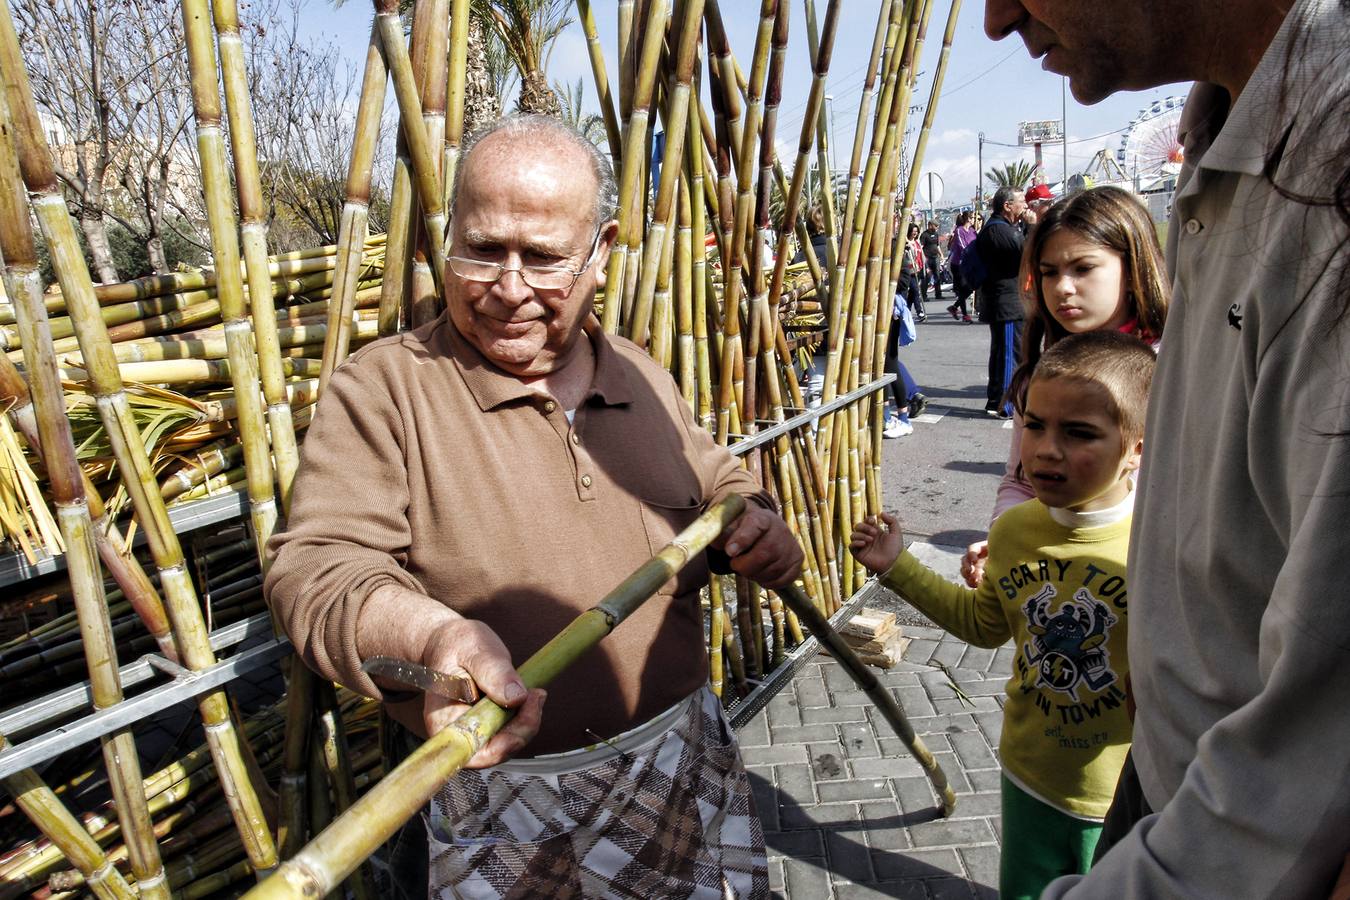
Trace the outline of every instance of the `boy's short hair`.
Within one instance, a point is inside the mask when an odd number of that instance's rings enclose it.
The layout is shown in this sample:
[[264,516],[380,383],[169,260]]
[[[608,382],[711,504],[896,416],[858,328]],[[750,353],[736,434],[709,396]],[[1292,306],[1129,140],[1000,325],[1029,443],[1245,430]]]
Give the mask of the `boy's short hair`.
[[1148,398],[1156,362],[1156,354],[1150,346],[1135,336],[1113,331],[1069,335],[1048,348],[1038,362],[1026,387],[1018,398],[1018,410],[1024,413],[1029,385],[1039,380],[1058,378],[1073,378],[1100,385],[1111,399],[1110,412],[1119,425],[1127,446],[1142,438]]

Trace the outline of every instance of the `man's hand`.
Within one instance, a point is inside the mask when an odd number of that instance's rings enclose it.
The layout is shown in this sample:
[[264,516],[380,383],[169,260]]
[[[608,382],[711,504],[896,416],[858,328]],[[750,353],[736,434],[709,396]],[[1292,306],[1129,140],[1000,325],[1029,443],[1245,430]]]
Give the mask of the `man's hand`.
[[988,554],[988,541],[977,541],[968,546],[961,562],[961,572],[968,586],[973,589],[978,588],[983,578],[985,565]]
[[720,539],[720,547],[728,556],[732,570],[768,588],[776,588],[791,584],[799,576],[804,558],[799,544],[782,518],[762,507],[751,504],[726,530]]
[[891,514],[882,511],[879,517],[869,517],[855,526],[850,539],[849,547],[855,558],[873,574],[883,574],[892,567],[904,548],[903,535],[898,520]]
[[[457,618],[444,623],[433,631],[427,641],[422,660],[423,664],[443,672],[453,672],[459,667],[468,672],[483,694],[505,708],[516,708],[516,714],[467,764],[466,768],[485,768],[504,761],[520,751],[539,730],[546,693],[542,688],[528,692],[511,663],[510,656],[500,638],[483,623],[471,619]],[[424,724],[428,735],[435,734],[465,713],[471,707],[427,693],[423,707]]]

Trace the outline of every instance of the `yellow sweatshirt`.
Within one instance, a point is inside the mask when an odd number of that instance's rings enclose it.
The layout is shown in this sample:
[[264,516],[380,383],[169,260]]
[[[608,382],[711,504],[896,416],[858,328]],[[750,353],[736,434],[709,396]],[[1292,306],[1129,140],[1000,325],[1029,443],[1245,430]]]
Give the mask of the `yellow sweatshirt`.
[[1005,773],[1017,785],[1057,809],[1079,818],[1102,819],[1109,806],[1132,733],[1124,692],[1128,670],[1126,643],[1127,594],[1125,578],[1130,516],[1099,527],[1071,527],[1058,523],[1040,500],[1030,500],[1007,511],[994,523],[989,536],[989,555],[982,584],[974,591],[941,578],[905,550],[882,580],[946,631],[974,645],[993,649],[1012,639],[1017,653],[1007,685],[1000,753]]

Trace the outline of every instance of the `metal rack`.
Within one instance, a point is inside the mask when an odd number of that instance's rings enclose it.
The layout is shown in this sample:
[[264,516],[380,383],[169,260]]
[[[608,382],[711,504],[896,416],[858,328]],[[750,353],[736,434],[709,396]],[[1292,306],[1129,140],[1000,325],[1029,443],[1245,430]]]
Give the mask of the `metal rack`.
[[[139,686],[163,674],[170,680],[149,688],[131,698],[58,727],[47,726],[93,704],[87,681],[48,695],[21,708],[0,714],[0,733],[11,739],[11,745],[0,753],[0,778],[47,761],[66,751],[134,723],[271,664],[291,651],[290,641],[273,635],[269,614],[263,613],[210,633],[211,647],[217,651],[257,641],[207,670],[192,672],[157,654],[147,654],[120,668],[123,687]],[[890,374],[817,407],[802,411],[781,423],[768,423],[752,436],[742,436],[729,450],[739,456],[888,387],[896,376]],[[176,531],[184,532],[239,518],[247,519],[247,496],[241,489],[172,508],[169,515]],[[807,637],[772,674],[732,708],[731,717],[737,727],[747,721],[792,679],[793,674],[819,649],[814,637]],[[0,586],[64,569],[64,558],[47,556],[32,564],[19,553],[0,558]],[[870,583],[848,600],[834,616],[831,624],[841,623],[858,610],[874,588]],[[12,737],[38,730],[40,735],[18,743]]]

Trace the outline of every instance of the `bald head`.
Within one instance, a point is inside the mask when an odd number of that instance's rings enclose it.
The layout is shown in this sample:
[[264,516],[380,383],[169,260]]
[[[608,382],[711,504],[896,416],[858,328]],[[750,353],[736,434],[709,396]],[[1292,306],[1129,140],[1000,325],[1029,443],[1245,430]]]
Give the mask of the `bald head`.
[[512,164],[523,151],[544,150],[565,162],[569,173],[589,171],[592,177],[594,198],[591,226],[596,227],[614,217],[617,204],[617,189],[610,160],[603,152],[573,128],[550,116],[535,114],[522,114],[502,118],[477,133],[466,143],[459,174],[451,194],[449,211],[452,218],[458,205],[461,185],[470,177],[490,177],[496,166]]

